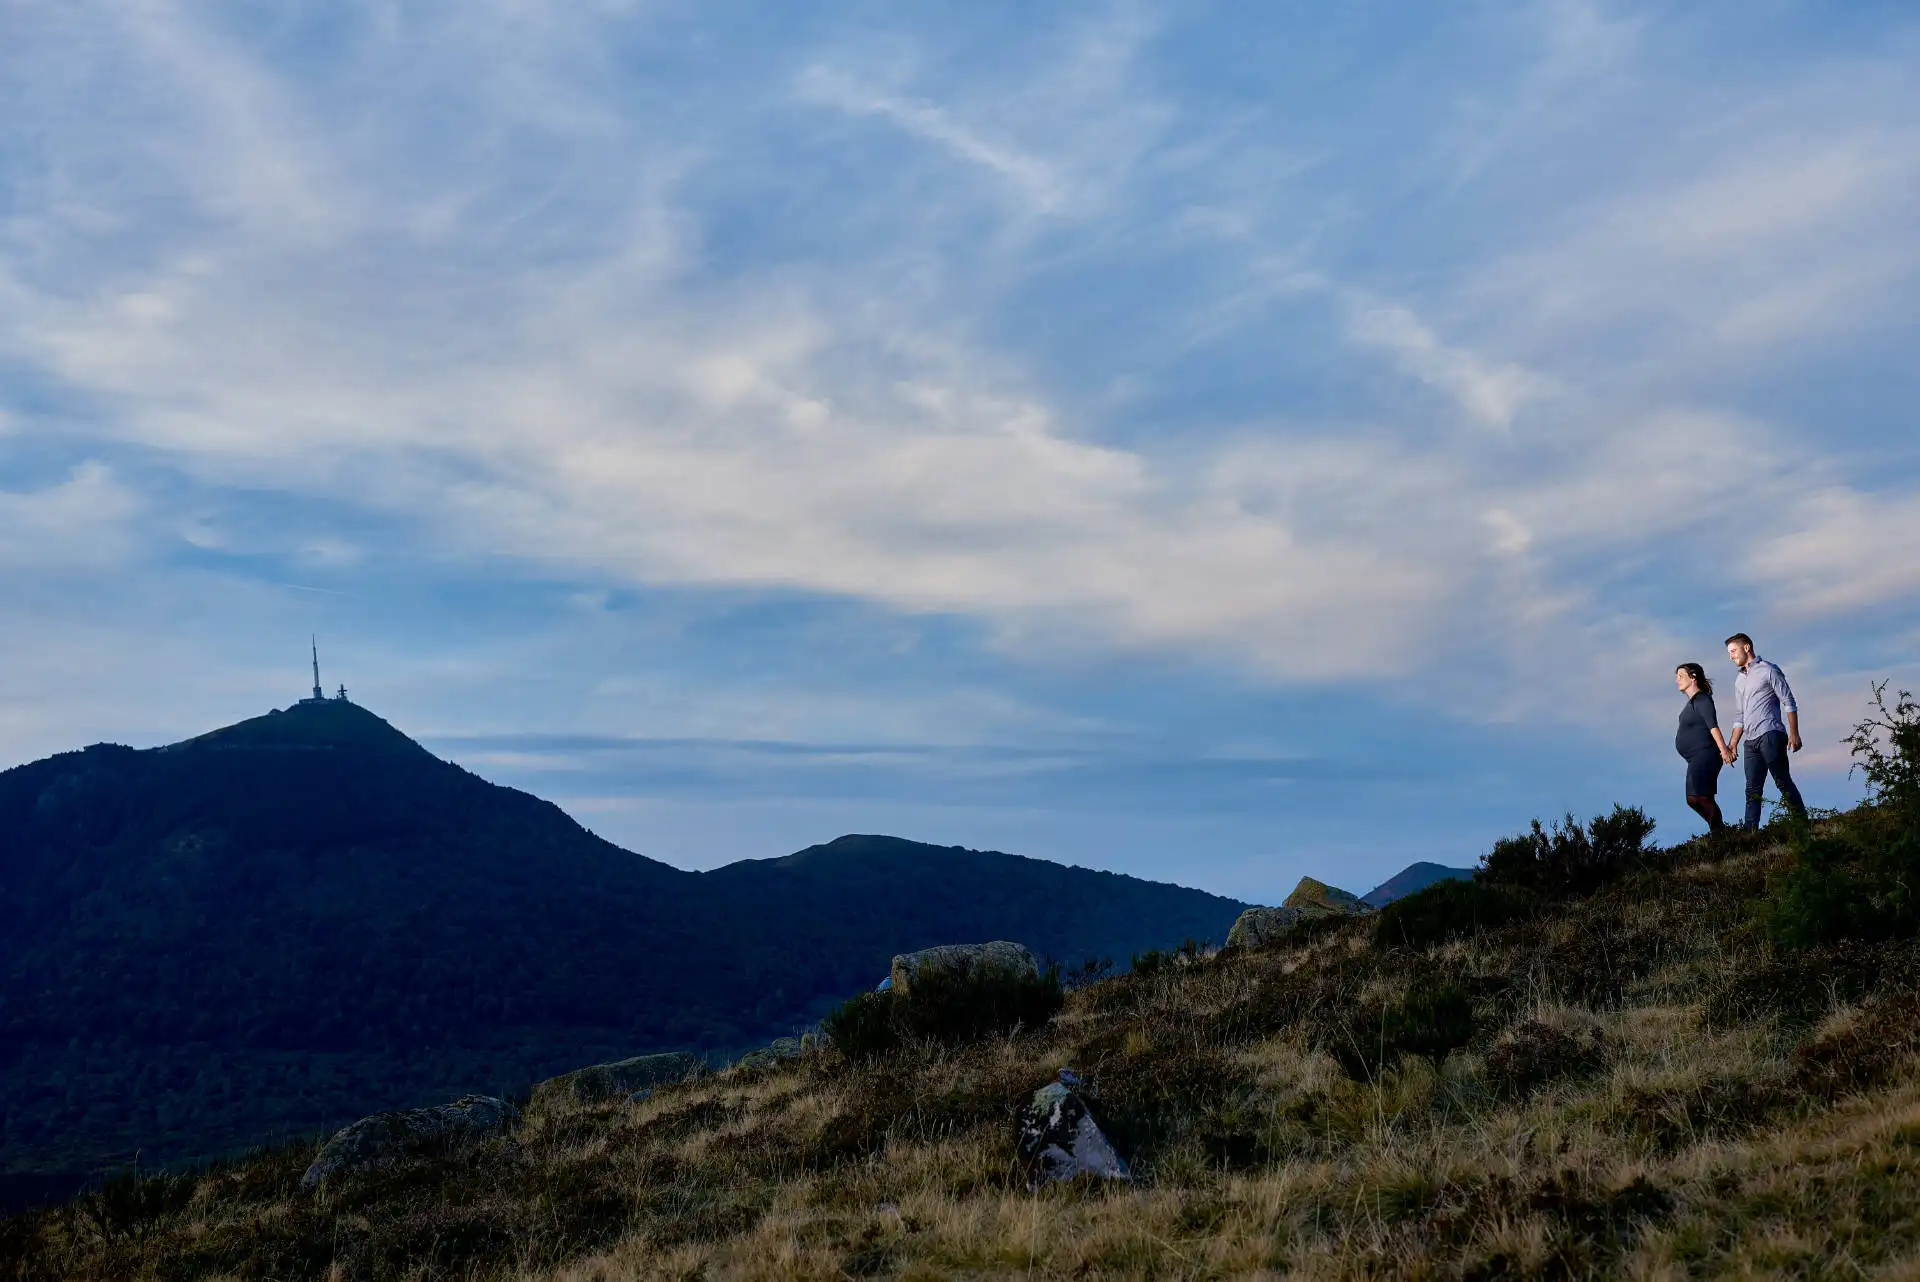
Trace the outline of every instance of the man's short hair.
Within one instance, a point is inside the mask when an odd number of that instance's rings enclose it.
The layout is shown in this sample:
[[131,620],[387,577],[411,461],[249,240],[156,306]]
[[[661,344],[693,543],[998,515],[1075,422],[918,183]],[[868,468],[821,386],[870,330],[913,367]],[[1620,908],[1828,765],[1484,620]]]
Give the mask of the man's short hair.
[[1754,644],[1751,638],[1743,632],[1736,632],[1728,637],[1723,644],[1731,645],[1737,642],[1743,645],[1750,650],[1754,648]]

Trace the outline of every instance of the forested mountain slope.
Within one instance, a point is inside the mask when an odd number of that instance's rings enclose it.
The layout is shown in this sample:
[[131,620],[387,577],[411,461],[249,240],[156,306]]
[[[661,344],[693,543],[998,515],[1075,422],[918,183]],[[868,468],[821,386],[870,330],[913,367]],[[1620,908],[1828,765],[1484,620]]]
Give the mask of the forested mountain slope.
[[0,1172],[87,1170],[140,1153],[144,1164],[207,1155],[335,1124],[379,1108],[434,1102],[468,1090],[513,1091],[546,1074],[653,1048],[731,1051],[813,1019],[830,1002],[876,982],[897,950],[1005,936],[1067,961],[1223,936],[1242,904],[1198,891],[1005,855],[874,837],[850,837],[783,859],[745,862],[704,874],[682,871],[599,840],[547,801],[485,781],[432,755],[365,708],[333,699],[300,704],[169,747],[142,751],[103,744],[0,772]]

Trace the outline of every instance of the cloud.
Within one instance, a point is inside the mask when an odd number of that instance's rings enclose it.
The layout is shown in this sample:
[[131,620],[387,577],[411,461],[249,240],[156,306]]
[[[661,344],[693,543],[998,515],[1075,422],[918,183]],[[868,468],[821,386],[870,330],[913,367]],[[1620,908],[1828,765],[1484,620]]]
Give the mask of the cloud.
[[1513,363],[1490,360],[1469,350],[1445,344],[1406,307],[1355,298],[1349,302],[1348,332],[1356,341],[1386,352],[1404,372],[1438,389],[1454,399],[1465,413],[1485,427],[1506,429],[1523,404],[1551,390],[1549,381]]
[[1920,493],[1873,494],[1827,485],[1793,499],[1786,528],[1769,532],[1757,539],[1744,570],[1750,582],[1766,585],[1777,597],[1781,614],[1797,618],[1857,610],[1891,601],[1908,600],[1920,592]]
[[[1828,341],[1883,313],[1916,247],[1893,217],[1912,193],[1916,140],[1824,68],[1779,87],[1783,107],[1719,112],[1670,142],[1632,123],[1557,200],[1487,231],[1548,141],[1587,139],[1580,89],[1645,76],[1646,23],[1574,5],[1527,12],[1539,65],[1466,115],[1501,122],[1464,154],[1404,100],[1378,96],[1407,142],[1376,165],[1363,145],[1215,95],[1156,40],[1183,32],[1131,10],[1031,36],[1000,65],[941,56],[933,39],[891,65],[832,25],[665,84],[635,74],[695,48],[630,12],[475,12],[348,10],[338,58],[292,59],[209,10],[152,6],[122,16],[89,43],[44,17],[26,35],[70,86],[132,85],[102,116],[48,109],[0,130],[50,133],[0,234],[1,356],[65,402],[61,423],[101,458],[135,450],[210,492],[247,488],[320,499],[405,523],[434,553],[630,583],[790,590],[978,619],[1005,649],[1171,653],[1289,683],[1421,677],[1462,715],[1510,715],[1507,661],[1530,665],[1556,629],[1611,647],[1623,686],[1686,625],[1663,615],[1658,581],[1622,573],[1672,541],[1744,565],[1728,514],[1809,474],[1823,487],[1767,545],[1834,610],[1908,599],[1916,585],[1848,550],[1869,529],[1904,529],[1913,477],[1890,477],[1882,495],[1746,396],[1725,371],[1797,340]],[[362,542],[318,534],[303,543],[315,565],[354,562]],[[1128,378],[1166,390],[1132,405],[1106,391]],[[1268,402],[1213,407],[1240,382]],[[981,176],[1014,202],[981,213]],[[89,502],[138,501],[102,478]],[[1403,396],[1407,379],[1438,392],[1442,407]],[[1322,158],[1267,172],[1274,154]],[[1433,186],[1435,152],[1459,161]]]
[[109,467],[96,461],[79,465],[65,481],[41,489],[17,492],[0,491],[0,569],[45,572],[81,570],[90,571],[118,567],[136,556],[139,547],[134,526],[143,509],[137,494],[119,482]]
[[949,112],[930,102],[902,100],[863,87],[841,73],[823,67],[810,67],[802,75],[798,84],[803,98],[859,115],[869,115],[889,121],[910,134],[948,150],[961,160],[980,166],[1007,182],[1043,213],[1056,211],[1069,199],[1066,183],[1044,160],[1007,143],[992,141],[953,119]]

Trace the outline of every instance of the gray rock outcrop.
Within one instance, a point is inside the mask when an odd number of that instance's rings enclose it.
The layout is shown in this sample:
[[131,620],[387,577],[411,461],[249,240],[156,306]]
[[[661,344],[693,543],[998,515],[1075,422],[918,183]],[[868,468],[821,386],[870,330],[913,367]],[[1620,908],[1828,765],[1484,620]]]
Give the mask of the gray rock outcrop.
[[1358,896],[1309,877],[1303,877],[1282,905],[1295,908],[1308,916],[1353,915],[1371,912],[1372,908]]
[[1228,933],[1227,946],[1238,948],[1257,948],[1277,941],[1292,931],[1304,915],[1299,909],[1291,907],[1256,907],[1247,908],[1236,920]]
[[950,973],[959,978],[986,979],[990,977],[1013,979],[1035,979],[1040,971],[1033,953],[1023,945],[1006,940],[979,944],[939,946],[893,957],[891,970],[892,990],[899,996],[909,996],[915,977],[935,972]]
[[1282,940],[1303,921],[1369,913],[1373,909],[1357,896],[1309,877],[1303,877],[1280,907],[1255,907],[1245,910],[1230,929],[1227,942],[1232,947],[1255,948]]
[[817,1046],[822,1041],[823,1035],[817,1026],[799,1035],[776,1038],[767,1046],[747,1053],[735,1062],[735,1067],[767,1067],[784,1061],[798,1058],[810,1048]]
[[519,1111],[501,1098],[469,1095],[447,1105],[374,1114],[338,1131],[324,1145],[301,1179],[301,1188],[310,1190],[323,1183],[391,1164],[401,1158],[429,1152],[444,1154],[457,1152],[510,1129],[520,1121]]
[[542,1111],[558,1103],[589,1104],[630,1095],[637,1090],[680,1081],[704,1071],[705,1063],[700,1057],[686,1052],[667,1052],[633,1057],[622,1061],[590,1066],[540,1082],[532,1088],[529,1104],[531,1110]]
[[1048,1183],[1068,1181],[1081,1176],[1125,1180],[1132,1178],[1127,1166],[1097,1124],[1076,1076],[1063,1069],[1060,1080],[1037,1089],[1022,1114],[1018,1144],[1027,1171],[1029,1189]]

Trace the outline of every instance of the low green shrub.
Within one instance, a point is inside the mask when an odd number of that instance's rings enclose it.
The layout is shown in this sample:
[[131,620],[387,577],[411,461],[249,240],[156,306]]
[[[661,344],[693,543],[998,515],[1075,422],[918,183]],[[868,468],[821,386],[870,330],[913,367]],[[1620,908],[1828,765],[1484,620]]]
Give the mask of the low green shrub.
[[1920,709],[1909,692],[1901,691],[1890,709],[1886,703],[1886,682],[1873,685],[1872,708],[1846,740],[1853,749],[1854,767],[1866,777],[1869,803],[1840,821],[1815,825],[1797,821],[1788,828],[1789,863],[1773,881],[1759,907],[1759,918],[1777,942],[1796,949],[1844,939],[1869,940],[1910,936],[1920,929]]
[[1058,967],[1050,966],[1036,976],[1013,977],[998,973],[976,974],[953,971],[923,971],[908,993],[886,990],[858,994],[823,1017],[822,1028],[829,1042],[850,1058],[862,1059],[884,1054],[908,1042],[929,1041],[958,1045],[1022,1028],[1033,1029],[1045,1026],[1065,1001]]
[[1554,1080],[1594,1073],[1606,1064],[1606,1046],[1598,1026],[1578,1032],[1530,1018],[1511,1027],[1487,1054],[1485,1066],[1487,1080],[1498,1090],[1520,1097]]
[[1638,808],[1617,805],[1610,814],[1596,817],[1584,826],[1570,813],[1548,830],[1535,818],[1529,831],[1499,840],[1484,858],[1475,880],[1557,898],[1583,896],[1643,865],[1651,852],[1647,844],[1656,822]]
[[1417,980],[1398,1004],[1356,1010],[1325,1036],[1325,1048],[1354,1080],[1370,1080],[1403,1055],[1420,1055],[1438,1064],[1450,1052],[1469,1043],[1474,1029],[1471,998],[1465,987],[1455,981]]
[[893,1019],[894,994],[891,990],[860,992],[825,1015],[821,1022],[822,1031],[829,1043],[851,1059],[863,1059],[882,1054],[897,1047],[901,1040]]
[[1538,904],[1534,895],[1511,887],[1475,879],[1447,879],[1387,904],[1374,919],[1374,945],[1381,948],[1402,947],[1418,949],[1431,947],[1456,938],[1467,937],[1533,916]]
[[196,1180],[192,1174],[170,1173],[143,1176],[137,1168],[130,1167],[108,1174],[98,1188],[75,1201],[83,1222],[106,1243],[123,1238],[141,1239],[157,1222],[186,1209],[194,1192]]

